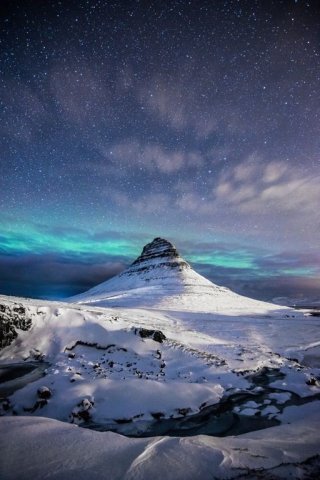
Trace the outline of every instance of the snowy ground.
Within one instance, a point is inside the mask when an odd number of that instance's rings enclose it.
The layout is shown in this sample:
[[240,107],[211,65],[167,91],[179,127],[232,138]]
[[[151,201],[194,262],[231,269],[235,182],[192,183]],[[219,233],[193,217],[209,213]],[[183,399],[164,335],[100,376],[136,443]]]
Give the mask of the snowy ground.
[[[320,347],[319,318],[280,310],[253,315],[252,311],[228,315],[224,312],[159,310],[154,308],[110,308],[0,297],[0,303],[9,309],[22,305],[32,322],[31,328],[25,331],[17,330],[18,336],[0,353],[0,373],[12,376],[0,385],[0,394],[2,398],[1,443],[0,477],[4,479],[28,478],[104,478],[107,467],[109,478],[200,478],[245,478],[248,471],[253,479],[261,469],[268,472],[266,478],[306,478],[320,471],[318,455],[320,451],[319,429],[320,373],[319,365]],[[88,423],[102,430],[106,428],[133,435],[158,435],[168,425],[183,435],[191,435],[193,431],[212,435],[195,435],[184,438],[169,436],[142,438],[128,438],[113,432],[98,432],[77,427]],[[24,377],[14,378],[19,365],[12,370],[12,364],[33,363],[38,368]],[[46,376],[42,377],[40,360],[45,361]],[[213,437],[215,431],[224,438]],[[19,469],[25,473],[19,478]]]
[[111,432],[99,433],[45,418],[9,417],[1,419],[3,431],[7,433],[0,438],[1,453],[6,460],[1,462],[0,473],[2,479],[13,480],[22,479],[26,480],[59,479],[100,480],[106,478],[117,480],[149,479],[162,480],[195,480],[264,478],[271,480],[277,479],[302,478],[317,479],[320,467],[318,434],[320,426],[319,401],[311,408],[303,409],[304,420],[297,420],[293,423],[234,437],[221,438],[205,436],[183,438],[165,437],[142,439],[130,439]]

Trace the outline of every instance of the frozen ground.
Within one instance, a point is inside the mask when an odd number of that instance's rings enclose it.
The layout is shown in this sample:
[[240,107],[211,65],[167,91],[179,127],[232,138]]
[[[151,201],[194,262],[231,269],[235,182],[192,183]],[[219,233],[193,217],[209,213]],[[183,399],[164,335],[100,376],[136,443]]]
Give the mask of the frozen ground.
[[[25,318],[31,319],[31,328],[24,331],[12,326],[18,334],[1,352],[0,394],[2,398],[0,479],[71,478],[104,478],[107,470],[108,478],[182,478],[316,478],[320,471],[319,360],[320,343],[319,318],[287,310],[265,309],[255,314],[250,309],[242,309],[242,314],[201,311],[148,308],[112,308],[0,297],[0,304],[7,313],[23,306]],[[34,365],[34,370],[23,376],[19,373],[20,363]],[[100,432],[77,427],[78,425],[104,430],[109,429],[114,432]],[[149,438],[126,438],[116,432]]]

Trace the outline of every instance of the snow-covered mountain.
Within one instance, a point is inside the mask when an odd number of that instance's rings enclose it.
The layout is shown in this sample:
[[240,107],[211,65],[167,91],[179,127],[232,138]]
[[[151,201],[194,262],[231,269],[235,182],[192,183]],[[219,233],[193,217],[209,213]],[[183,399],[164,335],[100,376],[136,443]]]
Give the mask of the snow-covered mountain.
[[168,310],[183,310],[205,312],[214,312],[223,315],[247,314],[252,315],[260,314],[293,315],[295,314],[286,308],[268,303],[251,299],[237,294],[225,287],[218,286],[194,271],[190,265],[181,257],[173,244],[166,240],[158,237],[144,247],[140,256],[133,262],[131,266],[118,275],[79,295],[70,298],[70,302],[94,304],[99,306],[136,307],[144,307]]
[[[265,478],[318,478],[320,467],[319,447],[320,403],[320,344],[318,319],[290,309],[242,297],[223,287],[219,287],[195,272],[170,242],[157,238],[143,248],[142,253],[128,269],[112,279],[65,303],[0,296],[0,478],[6,480],[16,480],[91,478],[101,480],[107,470],[110,480],[184,479],[199,480],[217,478],[258,478],[255,473],[266,473]],[[151,438],[128,438],[124,435]]]

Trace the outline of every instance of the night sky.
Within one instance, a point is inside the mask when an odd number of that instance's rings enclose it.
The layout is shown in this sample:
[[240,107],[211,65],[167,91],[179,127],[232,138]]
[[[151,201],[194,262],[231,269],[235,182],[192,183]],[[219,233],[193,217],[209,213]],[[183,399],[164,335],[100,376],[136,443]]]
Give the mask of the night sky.
[[85,290],[117,273],[134,260],[145,244],[158,235],[170,240],[198,272],[241,293],[263,299],[284,296],[303,299],[320,298],[320,5],[318,1],[287,0],[189,1],[72,1],[10,1],[1,1],[0,86],[0,293],[47,298],[62,298]]

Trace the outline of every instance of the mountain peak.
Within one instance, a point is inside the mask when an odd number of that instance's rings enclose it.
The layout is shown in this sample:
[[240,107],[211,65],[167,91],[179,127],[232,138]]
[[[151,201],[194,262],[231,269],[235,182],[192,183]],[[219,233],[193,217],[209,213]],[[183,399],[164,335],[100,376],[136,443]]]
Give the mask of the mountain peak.
[[169,267],[182,269],[190,267],[188,263],[182,258],[180,256],[177,250],[173,244],[167,240],[156,236],[153,241],[145,245],[140,255],[124,273],[126,274],[131,271],[136,273],[160,267]]
[[164,258],[169,257],[167,258],[179,257],[179,254],[175,247],[172,243],[165,239],[158,237],[156,237],[153,241],[145,245],[140,256],[134,261],[132,265],[156,258]]

